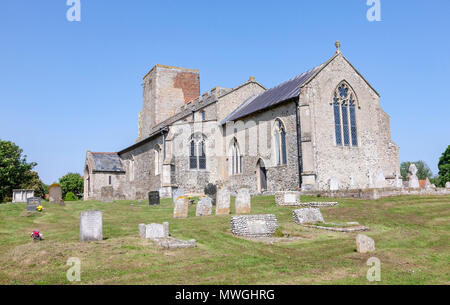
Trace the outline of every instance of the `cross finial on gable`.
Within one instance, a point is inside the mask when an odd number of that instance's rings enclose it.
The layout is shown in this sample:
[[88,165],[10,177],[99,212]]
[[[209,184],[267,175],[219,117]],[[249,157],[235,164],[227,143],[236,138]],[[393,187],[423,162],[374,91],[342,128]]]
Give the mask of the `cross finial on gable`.
[[340,41],[336,41],[335,44],[337,51],[336,49],[336,53],[340,53],[340,49],[341,45]]

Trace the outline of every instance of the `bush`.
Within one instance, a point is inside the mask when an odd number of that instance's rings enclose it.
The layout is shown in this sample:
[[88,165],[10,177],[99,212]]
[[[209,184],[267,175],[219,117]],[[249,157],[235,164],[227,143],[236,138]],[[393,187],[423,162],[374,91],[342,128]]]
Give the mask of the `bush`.
[[65,201],[77,201],[78,199],[72,192],[68,192],[65,197],[64,200]]

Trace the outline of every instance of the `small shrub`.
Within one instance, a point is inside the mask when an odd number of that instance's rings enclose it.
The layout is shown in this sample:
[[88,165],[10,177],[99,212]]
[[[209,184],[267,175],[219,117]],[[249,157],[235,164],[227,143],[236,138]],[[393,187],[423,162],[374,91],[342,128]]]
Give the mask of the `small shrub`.
[[77,201],[78,199],[72,192],[68,192],[65,197],[64,200],[65,201]]
[[283,237],[284,235],[282,230],[279,226],[276,231],[275,231],[273,236],[278,237]]

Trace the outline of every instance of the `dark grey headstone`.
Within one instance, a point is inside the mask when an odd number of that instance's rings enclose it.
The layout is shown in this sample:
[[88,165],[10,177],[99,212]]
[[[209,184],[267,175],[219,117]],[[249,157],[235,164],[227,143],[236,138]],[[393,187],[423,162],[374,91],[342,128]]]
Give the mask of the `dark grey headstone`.
[[152,191],[148,193],[149,199],[149,205],[160,205],[160,196],[159,191]]
[[37,197],[27,198],[27,211],[36,211],[36,208],[41,205],[41,198]]

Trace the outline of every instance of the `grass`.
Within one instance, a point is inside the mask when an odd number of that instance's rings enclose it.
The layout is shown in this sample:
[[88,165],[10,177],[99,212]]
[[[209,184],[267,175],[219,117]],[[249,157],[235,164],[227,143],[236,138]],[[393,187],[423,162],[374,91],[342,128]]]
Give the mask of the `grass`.
[[[357,199],[336,199],[340,206],[320,208],[326,222],[341,223],[356,221],[372,229],[365,233],[375,240],[377,251],[368,255],[355,252],[355,233],[344,233],[318,230],[297,225],[292,220],[292,207],[280,207],[275,205],[273,196],[252,197],[252,214],[275,213],[282,232],[277,231],[277,235],[300,237],[290,242],[268,244],[235,237],[230,233],[230,216],[195,217],[195,206],[189,207],[189,219],[172,219],[173,205],[169,200],[162,200],[161,206],[149,206],[145,203],[140,205],[135,201],[122,201],[110,204],[93,201],[66,202],[65,206],[44,204],[44,213],[27,213],[25,204],[0,204],[0,284],[74,284],[67,281],[66,273],[69,268],[66,263],[70,257],[78,257],[81,261],[81,284],[370,284],[366,278],[368,258],[375,256],[381,260],[381,284],[450,284],[450,196],[419,197],[407,196],[368,201]],[[169,221],[171,236],[183,239],[196,239],[198,247],[189,249],[167,250],[157,248],[152,242],[138,238],[138,224]],[[103,210],[103,242],[79,243],[79,212],[88,209]],[[29,236],[32,230],[40,230],[44,235],[44,242],[32,242]],[[302,201],[330,201],[330,198],[304,197]]]

